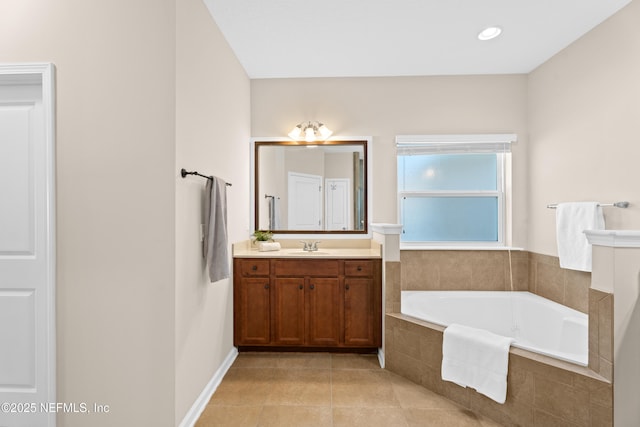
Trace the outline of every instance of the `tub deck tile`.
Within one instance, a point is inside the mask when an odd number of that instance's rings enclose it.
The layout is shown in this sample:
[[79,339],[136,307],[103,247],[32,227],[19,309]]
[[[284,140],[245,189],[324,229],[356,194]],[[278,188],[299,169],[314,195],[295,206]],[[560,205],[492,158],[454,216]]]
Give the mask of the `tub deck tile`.
[[[507,397],[505,404],[499,404],[469,388],[464,388],[441,379],[442,327],[395,313],[386,315],[386,337],[392,337],[386,341],[387,369],[420,384],[426,388],[464,407],[505,425],[532,426],[612,426],[612,384],[603,377],[587,368],[513,347],[510,352]],[[397,344],[413,340],[417,334],[420,340],[420,357],[416,359],[413,345],[406,347]]]

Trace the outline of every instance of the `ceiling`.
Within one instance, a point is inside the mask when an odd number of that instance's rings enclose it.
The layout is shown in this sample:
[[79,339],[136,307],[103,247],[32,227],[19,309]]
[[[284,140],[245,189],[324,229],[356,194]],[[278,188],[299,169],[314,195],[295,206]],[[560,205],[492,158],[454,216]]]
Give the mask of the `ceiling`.
[[[203,0],[250,78],[338,77],[495,74],[528,73],[623,7],[632,0]],[[504,30],[498,39],[480,42],[476,35],[487,26],[499,26]]]

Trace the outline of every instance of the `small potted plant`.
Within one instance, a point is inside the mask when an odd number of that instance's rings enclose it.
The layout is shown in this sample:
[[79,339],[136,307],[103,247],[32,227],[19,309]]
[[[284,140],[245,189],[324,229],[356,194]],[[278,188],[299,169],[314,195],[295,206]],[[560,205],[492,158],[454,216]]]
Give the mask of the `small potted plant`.
[[272,240],[273,234],[271,231],[265,230],[255,230],[253,234],[251,235],[253,236],[255,241],[262,242],[267,242]]
[[266,230],[255,230],[252,235],[254,244],[257,242],[258,249],[261,251],[269,251],[280,250],[280,244],[273,241],[273,232]]

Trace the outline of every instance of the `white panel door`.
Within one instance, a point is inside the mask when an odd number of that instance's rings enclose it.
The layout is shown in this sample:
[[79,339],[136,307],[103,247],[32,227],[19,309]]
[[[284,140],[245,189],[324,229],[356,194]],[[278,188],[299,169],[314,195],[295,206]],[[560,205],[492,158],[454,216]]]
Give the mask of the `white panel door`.
[[55,415],[48,403],[55,403],[55,391],[54,262],[53,147],[52,94],[48,94],[46,88],[52,87],[52,66],[42,65],[33,72],[34,66],[11,68],[0,66],[0,406],[0,426],[55,426]]
[[322,176],[313,175],[294,172],[288,172],[288,216],[289,224],[288,229],[293,230],[322,230]]
[[326,212],[325,216],[326,230],[351,230],[351,207],[349,191],[350,183],[350,179],[327,179],[325,185],[326,205]]

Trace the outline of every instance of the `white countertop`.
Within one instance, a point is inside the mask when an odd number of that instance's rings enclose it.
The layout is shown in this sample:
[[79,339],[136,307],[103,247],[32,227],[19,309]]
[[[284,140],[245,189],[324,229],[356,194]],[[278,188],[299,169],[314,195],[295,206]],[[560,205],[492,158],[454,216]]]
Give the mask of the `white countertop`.
[[317,251],[308,252],[302,250],[302,245],[298,243],[295,247],[290,247],[287,242],[283,242],[282,249],[277,251],[259,251],[257,247],[249,242],[242,242],[233,245],[233,258],[313,258],[338,259],[350,258],[354,259],[371,258],[381,258],[381,245],[372,240],[368,247],[361,244],[350,247],[324,247],[320,245]]
[[590,244],[594,245],[614,247],[636,248],[640,247],[640,230],[585,230],[584,232]]

